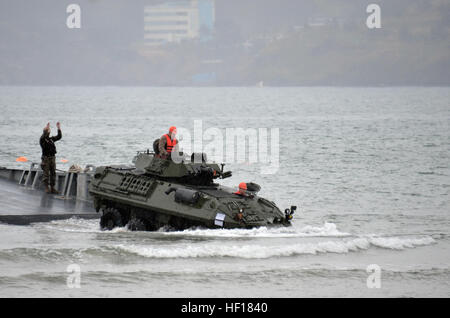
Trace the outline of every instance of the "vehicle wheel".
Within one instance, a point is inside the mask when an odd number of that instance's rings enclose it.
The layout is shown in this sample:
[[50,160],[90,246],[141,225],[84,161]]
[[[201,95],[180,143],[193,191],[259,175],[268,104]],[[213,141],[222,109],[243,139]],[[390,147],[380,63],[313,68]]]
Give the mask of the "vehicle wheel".
[[103,214],[100,220],[100,226],[102,230],[111,230],[116,227],[122,227],[123,225],[122,219],[121,215],[119,211],[113,208],[108,208],[103,211]]
[[131,218],[128,224],[128,229],[132,231],[146,231],[146,226],[144,222],[140,219],[138,218]]

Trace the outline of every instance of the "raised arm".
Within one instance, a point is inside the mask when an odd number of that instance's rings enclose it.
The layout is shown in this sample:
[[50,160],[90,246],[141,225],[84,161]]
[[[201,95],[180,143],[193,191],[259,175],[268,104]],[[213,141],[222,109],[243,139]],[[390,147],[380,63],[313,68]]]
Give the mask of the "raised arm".
[[58,121],[56,125],[57,126],[58,132],[57,136],[54,136],[50,138],[54,141],[57,141],[61,139],[62,138],[62,134],[60,124]]

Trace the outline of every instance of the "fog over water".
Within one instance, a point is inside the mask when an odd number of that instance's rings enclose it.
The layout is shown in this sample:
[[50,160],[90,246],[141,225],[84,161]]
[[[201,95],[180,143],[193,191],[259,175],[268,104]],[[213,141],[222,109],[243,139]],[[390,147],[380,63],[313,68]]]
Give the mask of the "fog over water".
[[[374,12],[369,6],[374,1],[362,0],[315,0],[307,1],[285,0],[195,0],[191,1],[125,0],[79,0],[79,28],[68,28],[74,24],[69,3],[56,0],[2,0],[0,7],[0,85],[92,85],[157,86],[253,86],[262,83],[267,86],[329,85],[334,86],[435,86],[450,85],[450,21],[450,3],[446,0],[379,0],[379,28],[369,28]],[[171,10],[176,6],[192,8],[188,21],[185,16],[153,16],[144,10],[155,10],[159,6]]]

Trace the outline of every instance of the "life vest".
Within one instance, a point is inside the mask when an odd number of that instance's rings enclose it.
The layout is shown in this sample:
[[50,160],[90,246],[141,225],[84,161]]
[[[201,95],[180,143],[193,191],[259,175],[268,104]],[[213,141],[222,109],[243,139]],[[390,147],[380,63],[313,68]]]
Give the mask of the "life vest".
[[177,139],[175,137],[172,141],[170,138],[168,134],[163,135],[166,137],[166,145],[165,147],[168,153],[171,153],[173,149],[177,143]]

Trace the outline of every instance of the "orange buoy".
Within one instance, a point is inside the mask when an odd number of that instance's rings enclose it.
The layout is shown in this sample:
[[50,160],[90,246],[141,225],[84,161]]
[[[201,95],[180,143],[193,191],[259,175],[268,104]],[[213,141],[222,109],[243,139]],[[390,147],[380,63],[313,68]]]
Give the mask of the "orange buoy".
[[66,159],[61,159],[62,164],[63,163],[67,163],[69,161]]
[[28,160],[26,157],[22,156],[17,158],[16,157],[16,162],[27,162]]

